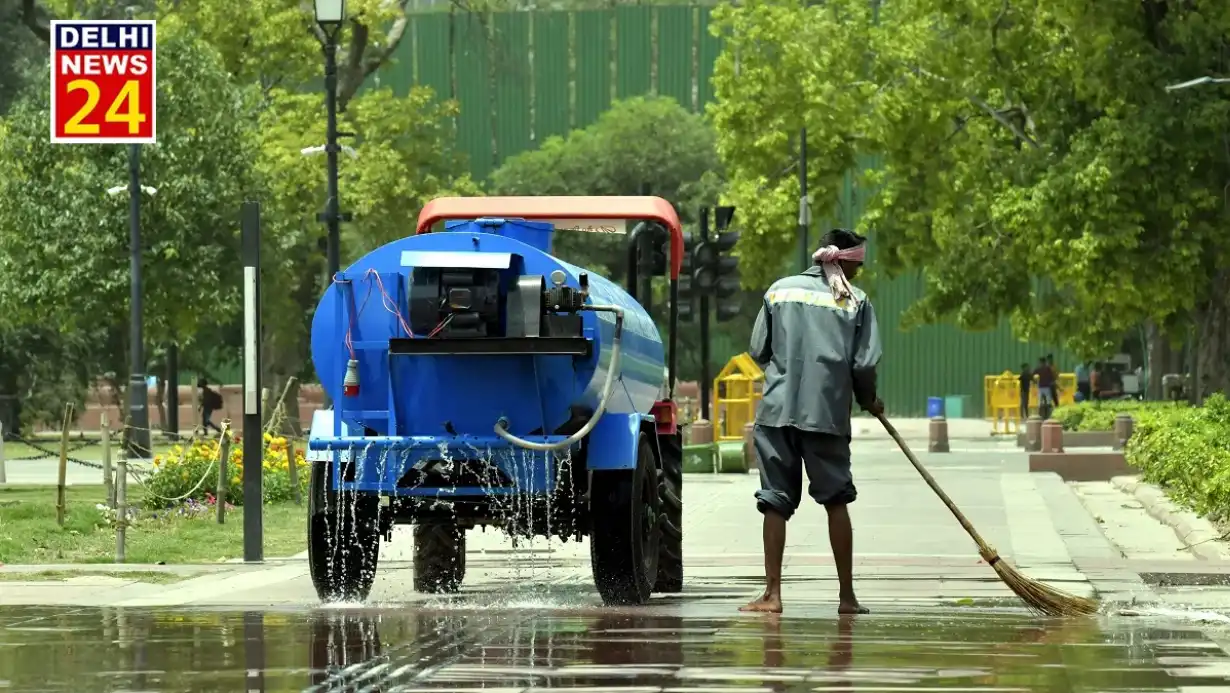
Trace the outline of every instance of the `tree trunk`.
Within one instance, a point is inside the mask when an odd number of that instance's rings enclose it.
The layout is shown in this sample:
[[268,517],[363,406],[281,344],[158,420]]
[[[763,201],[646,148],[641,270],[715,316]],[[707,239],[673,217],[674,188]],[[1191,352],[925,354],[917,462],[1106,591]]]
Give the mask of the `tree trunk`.
[[1199,381],[1196,385],[1202,397],[1215,392],[1230,393],[1230,270],[1222,270],[1215,277],[1209,299],[1200,311],[1197,362]]
[[1146,342],[1148,379],[1146,389],[1146,398],[1152,400],[1161,399],[1163,395],[1162,388],[1162,378],[1165,373],[1170,359],[1170,343],[1168,338],[1153,321],[1147,321],[1146,326]]

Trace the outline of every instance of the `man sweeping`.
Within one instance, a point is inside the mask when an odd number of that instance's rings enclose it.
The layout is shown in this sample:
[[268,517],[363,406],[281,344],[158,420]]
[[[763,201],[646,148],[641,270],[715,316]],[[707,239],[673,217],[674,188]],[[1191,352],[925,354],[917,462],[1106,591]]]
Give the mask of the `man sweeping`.
[[875,314],[866,294],[849,284],[865,260],[865,238],[849,230],[839,229],[826,233],[813,257],[814,265],[801,274],[780,279],[768,289],[752,333],[750,354],[766,372],[763,396],[756,418],[752,439],[759,459],[761,490],[756,493],[757,508],[763,515],[766,586],[764,595],[744,606],[741,611],[781,613],[781,573],[787,523],[801,503],[804,468],[808,478],[808,495],[827,509],[829,537],[839,581],[839,614],[869,613],[857,600],[852,583],[853,532],[847,506],[857,498],[850,462],[851,411],[853,401],[875,416],[884,413],[876,392],[876,369],[882,353]]

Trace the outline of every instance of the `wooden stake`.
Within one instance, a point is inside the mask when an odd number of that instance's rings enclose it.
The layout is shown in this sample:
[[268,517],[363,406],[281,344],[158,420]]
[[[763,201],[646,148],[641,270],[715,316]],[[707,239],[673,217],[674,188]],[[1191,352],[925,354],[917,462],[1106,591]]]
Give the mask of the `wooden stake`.
[[0,421],[0,484],[7,484],[6,471],[6,467],[4,447],[4,436],[3,423]]
[[216,516],[218,524],[224,524],[226,512],[226,499],[228,491],[229,459],[231,444],[231,437],[228,423],[224,422],[219,451],[218,470],[218,480],[216,486]]
[[126,560],[127,490],[127,449],[122,447],[118,463],[118,471],[116,481],[116,562],[123,564]]
[[104,410],[100,415],[101,444],[102,448],[103,482],[105,489],[107,503],[111,509],[115,507],[116,500],[113,469],[111,455],[111,444],[108,415]]
[[288,438],[287,445],[288,467],[289,482],[292,490],[292,498],[296,504],[302,504],[302,499],[298,476],[295,445],[294,440]]
[[73,406],[70,402],[65,407],[61,434],[57,489],[57,522],[60,527],[64,527],[66,512],[66,483],[69,430],[72,419]]

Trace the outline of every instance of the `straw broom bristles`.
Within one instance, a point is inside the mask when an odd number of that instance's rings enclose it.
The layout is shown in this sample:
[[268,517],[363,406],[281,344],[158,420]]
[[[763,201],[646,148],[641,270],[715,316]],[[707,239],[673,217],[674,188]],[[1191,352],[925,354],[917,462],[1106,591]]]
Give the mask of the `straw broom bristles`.
[[879,420],[929,486],[940,498],[975,542],[980,555],[995,571],[1000,578],[1032,611],[1049,616],[1081,616],[1095,614],[1099,608],[1095,600],[1066,593],[1022,574],[998,555],[994,548],[990,547],[918,460],[892,425],[883,415],[878,415]]

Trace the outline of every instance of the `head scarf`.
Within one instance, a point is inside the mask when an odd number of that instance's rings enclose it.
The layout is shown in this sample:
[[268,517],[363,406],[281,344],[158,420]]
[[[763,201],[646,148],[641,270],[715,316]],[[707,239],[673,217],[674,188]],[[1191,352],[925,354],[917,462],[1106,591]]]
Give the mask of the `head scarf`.
[[835,245],[824,246],[818,249],[813,255],[813,262],[819,262],[824,271],[831,290],[836,299],[849,299],[857,303],[852,287],[840,266],[839,261],[846,261],[863,262],[865,257],[865,245],[860,245],[846,249],[840,249]]

